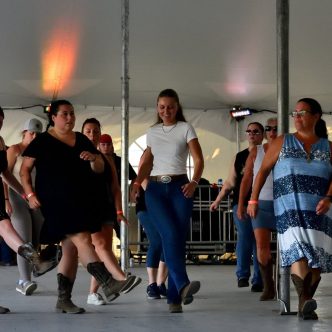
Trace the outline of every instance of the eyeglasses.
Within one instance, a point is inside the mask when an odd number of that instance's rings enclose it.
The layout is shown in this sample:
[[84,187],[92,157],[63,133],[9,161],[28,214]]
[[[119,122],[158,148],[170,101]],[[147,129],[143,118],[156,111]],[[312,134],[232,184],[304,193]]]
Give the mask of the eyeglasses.
[[289,114],[293,117],[301,117],[305,116],[306,113],[313,114],[311,111],[305,110],[302,110],[298,111],[293,111]]
[[265,126],[265,131],[268,131],[266,132],[271,131],[277,132],[278,128],[277,126]]
[[246,132],[248,135],[251,134],[256,135],[260,135],[261,133],[259,130],[255,129],[253,130],[246,130]]

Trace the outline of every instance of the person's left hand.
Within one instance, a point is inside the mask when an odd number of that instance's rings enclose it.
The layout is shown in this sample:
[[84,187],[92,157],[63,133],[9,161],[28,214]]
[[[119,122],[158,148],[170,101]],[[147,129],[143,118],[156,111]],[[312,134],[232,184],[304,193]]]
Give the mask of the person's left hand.
[[84,160],[92,162],[96,160],[96,155],[88,151],[82,151],[80,154],[80,158]]
[[191,198],[194,194],[197,184],[194,182],[190,182],[185,184],[181,187],[183,193],[186,198]]
[[129,222],[127,218],[122,214],[117,214],[117,220],[119,223],[123,222],[127,225],[129,225]]
[[321,199],[318,203],[316,207],[316,214],[318,215],[322,215],[328,212],[329,208],[330,208],[331,202],[329,197],[324,197],[326,198]]

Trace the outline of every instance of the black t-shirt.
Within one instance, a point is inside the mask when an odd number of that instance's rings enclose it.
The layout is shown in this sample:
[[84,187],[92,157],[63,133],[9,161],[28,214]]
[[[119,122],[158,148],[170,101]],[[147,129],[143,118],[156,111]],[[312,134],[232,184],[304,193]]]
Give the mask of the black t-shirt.
[[[233,189],[233,206],[237,204],[238,204],[240,188],[242,180],[244,174],[245,164],[247,159],[249,155],[249,150],[248,148],[244,150],[243,150],[238,153],[237,153],[234,164],[236,175],[235,187]],[[250,198],[251,194],[251,187],[245,200],[246,203]]]
[[[118,180],[119,182],[120,187],[121,185],[121,157],[120,157],[115,154],[114,153],[113,157],[117,173]],[[138,176],[129,162],[129,180],[132,180],[136,178]]]

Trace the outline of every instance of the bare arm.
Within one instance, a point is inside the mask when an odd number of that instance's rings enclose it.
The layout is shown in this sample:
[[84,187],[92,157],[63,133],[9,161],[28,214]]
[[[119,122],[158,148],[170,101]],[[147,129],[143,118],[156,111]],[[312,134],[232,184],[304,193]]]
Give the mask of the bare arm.
[[133,184],[131,190],[131,199],[134,203],[136,200],[136,198],[139,194],[140,184],[150,175],[153,165],[153,157],[150,146],[149,148],[148,146],[140,160],[141,163],[139,168],[137,177],[133,182]]
[[[15,145],[13,145],[7,149],[7,155],[8,169],[12,174],[13,170],[13,169],[17,159],[17,155],[19,154],[19,149],[17,144]],[[6,206],[6,212],[10,215],[11,215],[13,211],[10,200],[9,199],[9,188],[8,186],[4,181],[3,185],[4,189],[5,200]]]
[[190,152],[192,156],[194,164],[194,171],[192,179],[193,181],[190,182],[186,184],[182,187],[182,191],[185,197],[192,197],[195,191],[197,184],[197,183],[200,179],[202,175],[204,167],[204,160],[202,152],[201,147],[197,138],[190,140],[188,144]]
[[40,203],[38,199],[33,190],[31,174],[35,162],[35,158],[28,157],[24,157],[21,167],[20,172],[21,181],[24,191],[29,197],[27,197],[29,204],[30,207],[35,209],[40,207]]
[[[319,201],[316,207],[316,211],[317,215],[319,215],[327,213],[331,205],[332,189],[332,179],[330,179],[330,184],[327,192],[325,197]],[[332,143],[330,142],[331,160],[331,164],[332,162]]]
[[[267,178],[273,167],[277,161],[280,152],[283,144],[284,137],[283,135],[276,138],[271,144],[264,157],[262,164],[254,182],[251,196],[250,200],[254,201],[258,201],[259,194]],[[247,212],[252,218],[256,217],[258,209],[258,204],[249,204]]]
[[235,163],[235,159],[234,159],[230,169],[229,174],[227,179],[224,183],[221,190],[218,195],[214,202],[212,203],[210,207],[210,211],[215,211],[218,207],[221,201],[232,191],[235,186],[236,178],[236,173],[234,163]]
[[122,198],[121,189],[119,185],[117,173],[116,168],[113,157],[108,158],[106,157],[111,167],[112,178],[111,189],[114,199],[115,206],[117,213],[117,220],[120,221],[128,222],[122,211]]
[[102,173],[104,170],[104,161],[101,155],[99,154],[94,154],[88,151],[82,151],[80,155],[81,160],[82,159],[90,162],[90,166],[94,173]]
[[247,196],[252,186],[253,178],[253,172],[254,164],[257,154],[257,147],[253,147],[250,152],[245,164],[245,168],[243,177],[241,182],[239,196],[238,206],[237,211],[237,215],[240,220],[244,218],[245,214],[245,199]]

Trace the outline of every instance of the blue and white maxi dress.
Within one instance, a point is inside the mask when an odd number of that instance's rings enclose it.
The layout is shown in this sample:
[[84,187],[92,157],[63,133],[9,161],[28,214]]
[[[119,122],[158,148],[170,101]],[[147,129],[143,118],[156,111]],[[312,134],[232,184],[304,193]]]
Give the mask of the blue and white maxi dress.
[[332,172],[330,147],[328,139],[321,139],[311,146],[310,154],[305,152],[303,144],[292,134],[285,134],[284,142],[276,164],[273,170],[274,187],[274,208],[276,219],[281,260],[281,265],[285,267],[291,265],[302,258],[306,258],[310,268],[320,268],[322,273],[332,272],[332,220],[329,214],[323,215],[317,215],[315,211],[318,203],[326,194],[331,180]]

